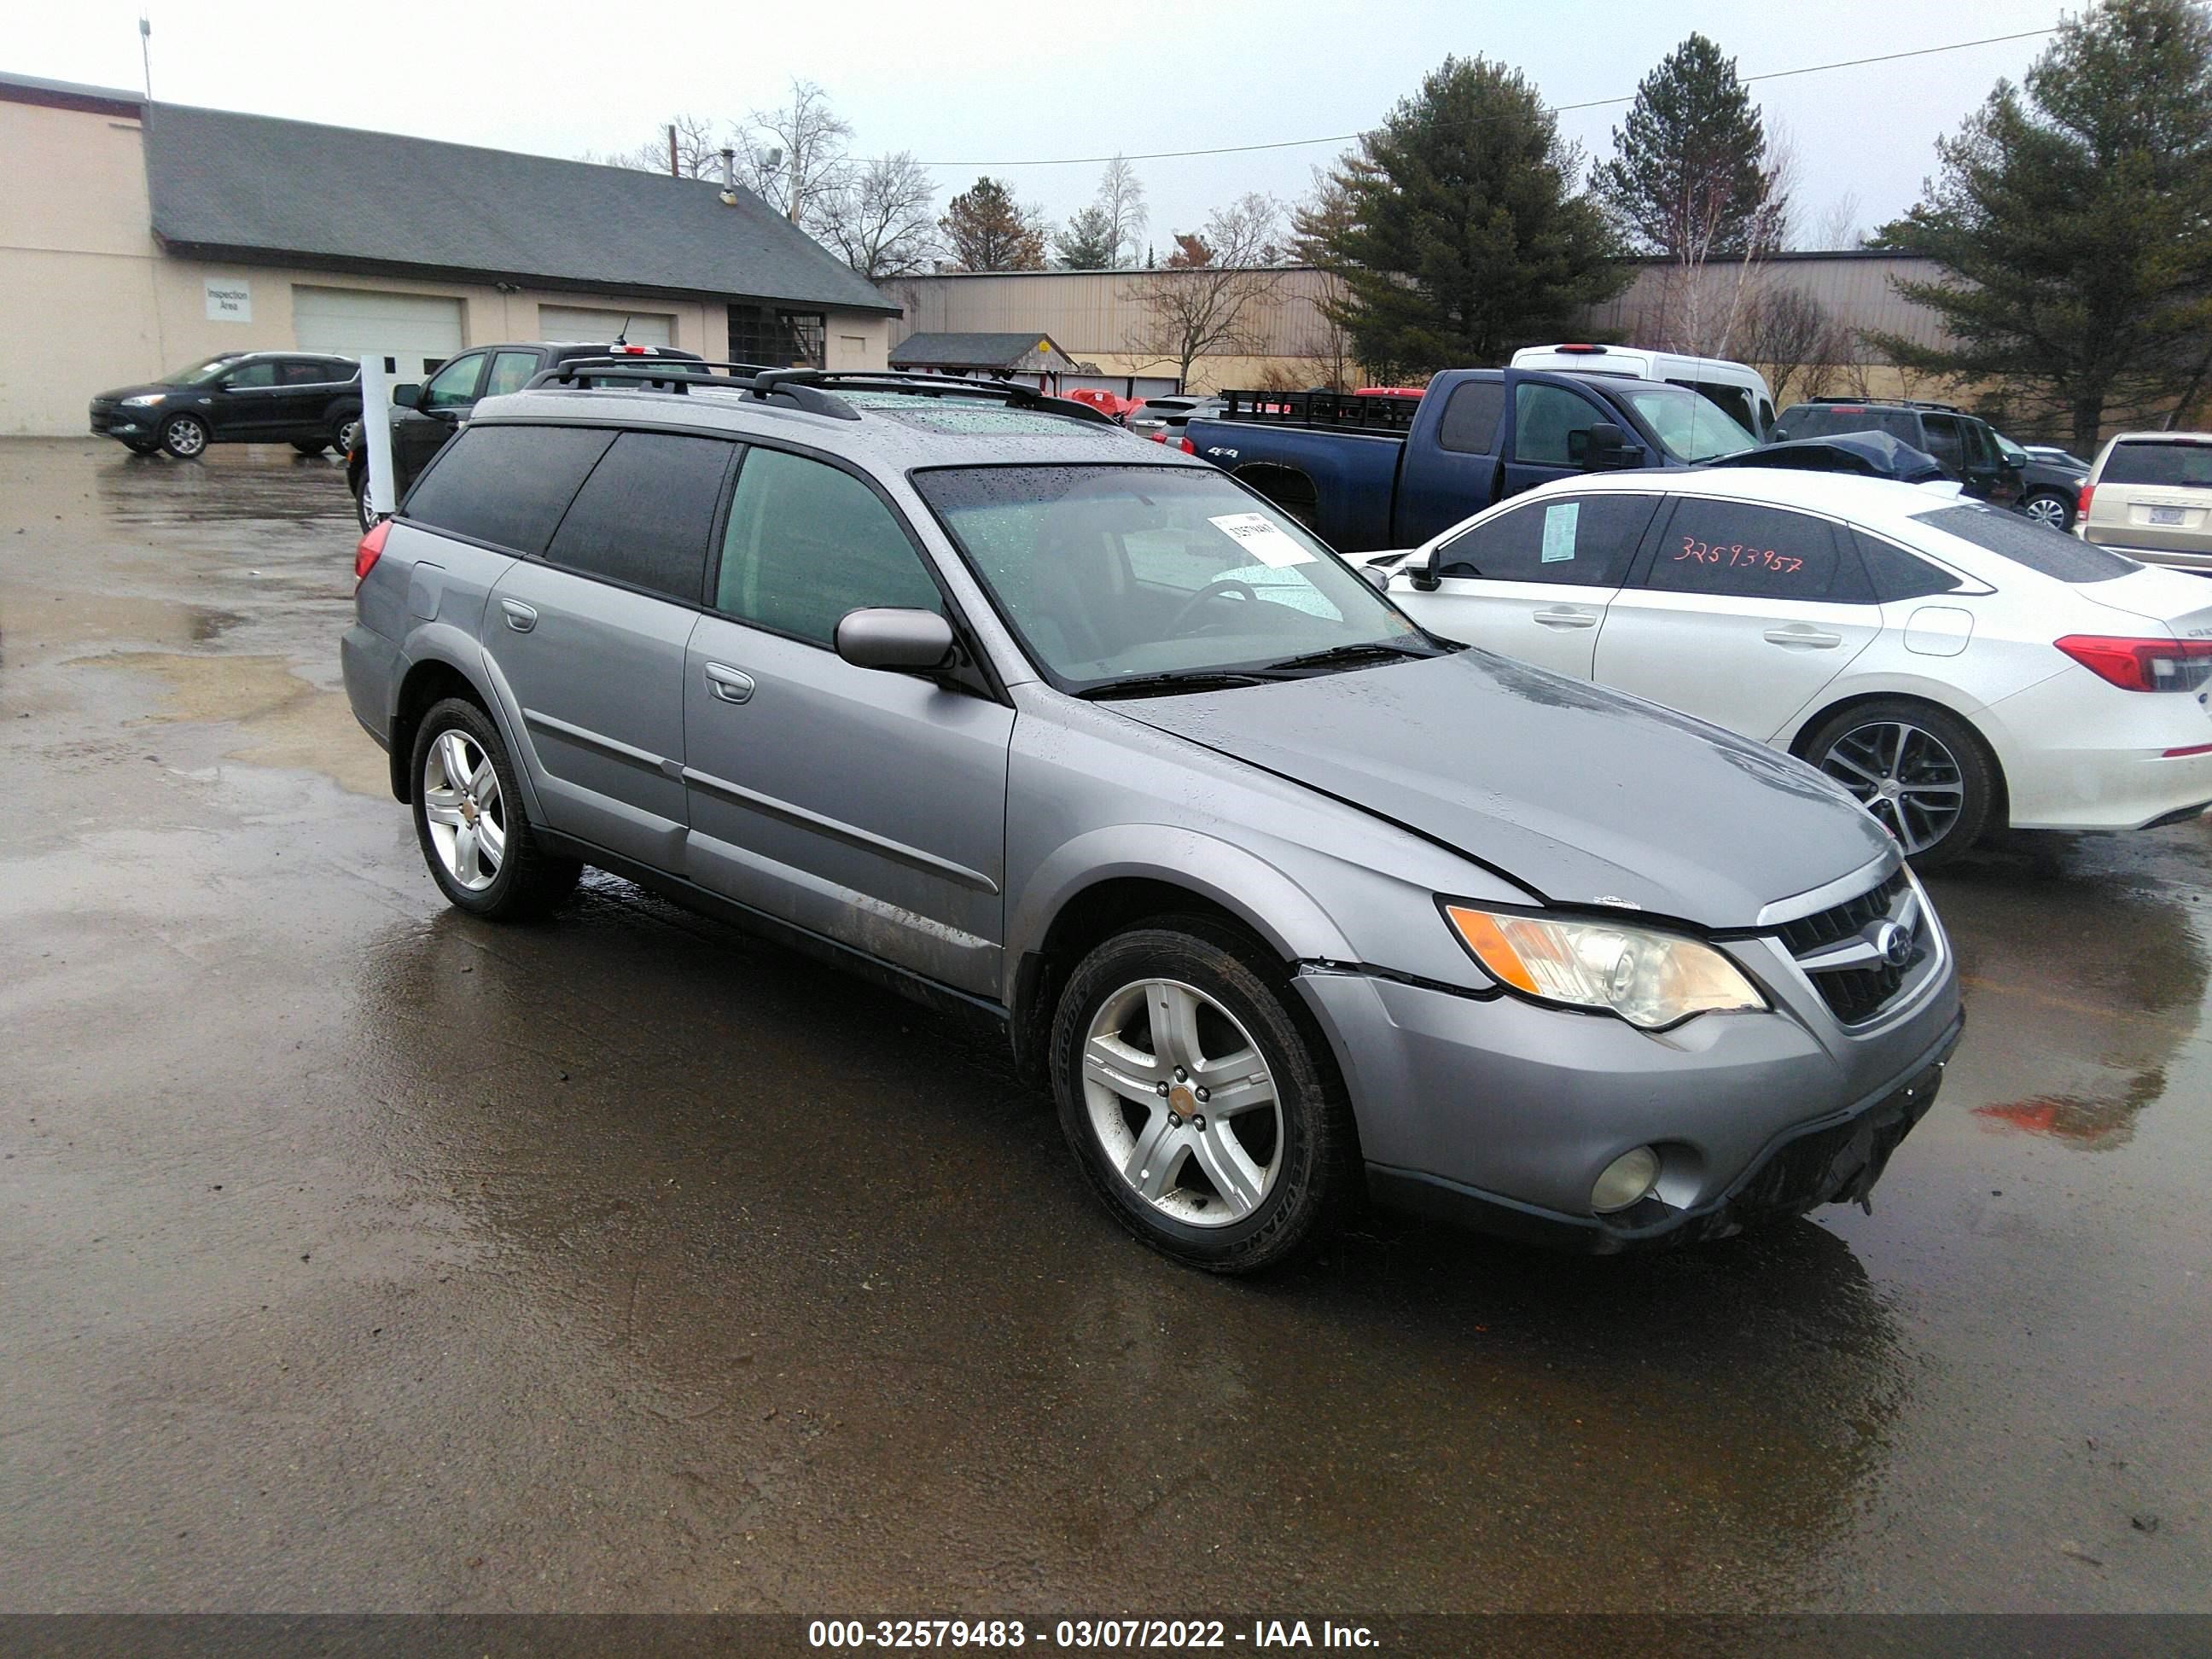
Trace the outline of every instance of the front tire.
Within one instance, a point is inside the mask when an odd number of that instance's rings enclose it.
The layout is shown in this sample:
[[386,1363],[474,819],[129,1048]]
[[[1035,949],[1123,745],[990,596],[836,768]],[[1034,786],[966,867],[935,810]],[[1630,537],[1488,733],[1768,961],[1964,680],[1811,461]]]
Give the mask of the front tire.
[[426,866],[449,902],[458,908],[492,920],[512,921],[538,915],[573,891],[580,873],[580,863],[546,853],[523,811],[515,770],[495,726],[482,708],[463,698],[447,698],[432,708],[418,726],[412,751],[414,818]]
[[161,447],[157,441],[125,441],[125,447],[131,453],[140,456],[150,456],[158,452]]
[[2059,493],[2046,490],[2032,493],[2021,502],[2020,510],[2032,520],[2062,532],[2071,532],[2076,511],[2075,502]]
[[200,417],[189,414],[179,414],[169,418],[161,428],[159,439],[160,446],[166,453],[179,459],[196,459],[203,456],[210,437],[210,427]]
[[1932,704],[1907,698],[1882,698],[1838,713],[1813,731],[1800,750],[1805,759],[1850,791],[1896,837],[1908,859],[1923,872],[1955,860],[1990,827],[1990,817],[2000,789],[1996,761],[1978,733],[1963,720]]
[[1279,964],[1234,929],[1200,918],[1168,918],[1109,938],[1080,962],[1057,1004],[1050,1050],[1053,1084],[1064,1133],[1090,1183],[1128,1231],[1174,1260],[1214,1273],[1249,1273],[1289,1262],[1322,1240],[1358,1185],[1356,1139],[1341,1083],[1322,1036],[1300,1018]]
[[329,447],[324,441],[293,441],[291,446],[300,454],[309,457],[321,456]]
[[362,428],[362,419],[359,415],[340,419],[334,426],[329,445],[342,457],[349,455],[360,438]]

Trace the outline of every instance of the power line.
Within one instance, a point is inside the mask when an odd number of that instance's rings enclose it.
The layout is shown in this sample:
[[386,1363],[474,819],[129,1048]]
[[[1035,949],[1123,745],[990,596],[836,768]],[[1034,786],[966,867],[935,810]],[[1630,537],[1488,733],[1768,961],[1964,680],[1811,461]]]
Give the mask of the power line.
[[[1740,77],[1745,83],[1784,78],[1950,52],[1989,45],[2041,37],[2057,33],[2056,27],[1982,38],[1967,41]],[[1240,154],[1354,142],[1364,135],[1351,133],[1321,137],[1121,155],[1118,158],[1131,161]],[[1112,155],[1018,161],[924,161],[920,164],[929,167],[1004,169],[1018,167],[1079,165],[1103,165],[1117,158]],[[1633,102],[1633,94],[1553,106],[1553,113],[1571,112]]]

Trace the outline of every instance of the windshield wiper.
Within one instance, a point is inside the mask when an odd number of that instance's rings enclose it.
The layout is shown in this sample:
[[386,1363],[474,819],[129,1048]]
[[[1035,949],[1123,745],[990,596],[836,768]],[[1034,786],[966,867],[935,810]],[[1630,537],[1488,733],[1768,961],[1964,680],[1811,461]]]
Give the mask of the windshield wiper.
[[1200,691],[1243,687],[1268,683],[1269,676],[1261,672],[1207,670],[1185,670],[1145,674],[1091,688],[1075,694],[1086,699],[1097,700],[1127,696],[1144,696],[1181,691]]
[[1335,647],[1270,663],[1263,672],[1270,675],[1317,672],[1370,665],[1388,660],[1429,657],[1441,653],[1427,645],[1395,641],[1370,641]]

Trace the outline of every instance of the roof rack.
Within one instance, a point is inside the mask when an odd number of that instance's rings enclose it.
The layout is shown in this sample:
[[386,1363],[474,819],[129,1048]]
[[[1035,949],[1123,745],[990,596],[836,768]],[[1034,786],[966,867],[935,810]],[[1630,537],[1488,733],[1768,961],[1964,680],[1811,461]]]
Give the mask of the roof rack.
[[940,397],[995,398],[1010,407],[1109,425],[1115,424],[1102,412],[1077,400],[1058,398],[1018,385],[879,371],[830,371],[811,368],[766,368],[760,365],[685,358],[643,359],[629,356],[575,359],[538,374],[526,389],[550,386],[586,387],[619,381],[649,390],[686,395],[695,387],[736,392],[761,401],[777,401],[835,419],[859,420],[860,412],[832,389]]
[[1958,406],[1945,403],[1896,397],[1821,395],[1803,400],[1813,404],[1837,404],[1850,406],[1870,405],[1907,408],[1926,411],[1957,414],[1966,412]]

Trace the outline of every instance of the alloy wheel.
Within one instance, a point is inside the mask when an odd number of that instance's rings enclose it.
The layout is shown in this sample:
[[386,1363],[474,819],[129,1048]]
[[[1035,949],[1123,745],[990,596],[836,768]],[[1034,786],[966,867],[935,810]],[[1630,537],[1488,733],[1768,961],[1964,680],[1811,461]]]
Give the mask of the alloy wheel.
[[1965,805],[1965,781],[1957,758],[1945,744],[1926,729],[1905,722],[1880,721],[1852,728],[1838,739],[1821,759],[1820,769],[1850,790],[1898,839],[1908,856],[1921,854],[1942,841],[1956,823]]
[[431,841],[449,878],[469,891],[483,891],[495,880],[505,855],[507,834],[503,800],[495,769],[485,751],[462,730],[449,727],[431,744],[426,756],[422,782],[423,809]]
[[1172,1220],[1199,1227],[1226,1226],[1249,1217],[1267,1198],[1280,1170],[1284,1143],[1282,1109],[1272,1070],[1248,1031],[1218,1000],[1185,982],[1152,979],[1127,985],[1103,1000],[1091,1023],[1082,1049],[1082,1086],[1091,1131],[1122,1179],[1151,1206]]
[[2068,510],[2064,502],[2057,497],[2045,495],[2033,497],[2022,505],[2023,514],[2035,521],[2061,531],[2067,527]]
[[362,429],[362,422],[357,417],[340,422],[337,429],[334,442],[337,452],[342,459],[349,453],[353,446],[359,439]]
[[183,457],[196,456],[205,447],[208,435],[205,426],[191,417],[181,417],[173,422],[165,435],[165,443],[173,453]]

